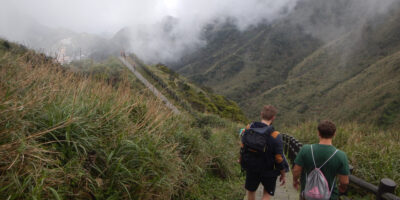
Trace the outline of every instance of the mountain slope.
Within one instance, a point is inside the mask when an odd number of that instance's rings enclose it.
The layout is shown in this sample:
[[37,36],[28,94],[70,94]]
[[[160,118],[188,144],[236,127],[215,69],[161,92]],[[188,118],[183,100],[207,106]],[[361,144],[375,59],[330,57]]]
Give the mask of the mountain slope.
[[[316,51],[295,67],[291,71],[285,84],[281,84],[250,101],[248,105],[253,110],[257,110],[257,106],[261,106],[263,101],[277,104],[281,107],[282,115],[287,121],[306,119],[312,117],[319,119],[328,117],[341,120],[356,119],[369,122],[376,122],[382,125],[395,125],[400,119],[395,113],[399,111],[398,104],[400,97],[400,73],[399,69],[400,39],[398,35],[400,31],[400,9],[388,15],[384,23],[365,25],[360,32],[356,31],[348,34],[341,38],[330,43]],[[387,113],[391,113],[389,119],[385,120]]]
[[400,100],[398,63],[398,53],[400,49],[400,3],[394,3],[384,12],[376,12],[368,14],[361,12],[357,1],[349,0],[320,1],[310,0],[302,0],[298,5],[286,18],[276,21],[269,25],[260,25],[244,32],[240,32],[231,27],[212,27],[206,36],[209,40],[208,46],[204,49],[183,59],[181,65],[176,66],[179,72],[200,83],[214,88],[216,92],[224,94],[238,102],[245,112],[247,116],[253,119],[258,118],[259,108],[265,104],[275,104],[280,110],[280,123],[291,123],[308,119],[331,118],[337,120],[357,120],[365,122],[373,122],[383,126],[394,126],[400,121],[398,104]]
[[231,199],[244,195],[240,183],[240,167],[235,163],[237,146],[237,124],[212,115],[202,115],[197,119],[187,115],[173,115],[157,98],[145,91],[125,73],[125,69],[115,58],[100,64],[83,63],[75,65],[74,72],[54,62],[51,58],[28,49],[23,46],[0,40],[0,199],[147,199]]
[[[320,44],[318,41],[302,31],[300,27],[292,26],[285,24],[272,26],[263,24],[243,32],[238,31],[233,25],[227,24],[223,26],[210,27],[209,46],[191,57],[185,58],[182,63],[183,67],[177,67],[179,72],[187,76],[197,82],[211,87],[215,90],[235,100],[240,102],[247,98],[246,94],[257,95],[261,91],[268,89],[284,81],[292,67],[317,48]],[[297,49],[303,49],[299,53]]]
[[238,122],[246,122],[248,121],[238,105],[234,102],[221,95],[218,95],[213,92],[211,88],[200,87],[162,64],[152,65],[146,65],[134,55],[130,55],[127,60],[137,67],[135,68],[142,73],[145,77],[157,87],[172,101],[183,110],[187,111],[195,116],[199,113],[214,114],[224,118]]

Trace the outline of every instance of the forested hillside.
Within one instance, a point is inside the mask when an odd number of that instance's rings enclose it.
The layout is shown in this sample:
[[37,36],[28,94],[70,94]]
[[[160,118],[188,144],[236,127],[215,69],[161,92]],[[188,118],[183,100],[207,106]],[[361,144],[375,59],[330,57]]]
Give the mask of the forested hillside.
[[224,26],[209,26],[205,35],[208,41],[208,46],[184,58],[175,68],[196,82],[213,87],[216,92],[223,94],[238,102],[248,116],[253,119],[258,117],[259,109],[263,104],[275,104],[280,110],[280,122],[291,123],[309,119],[331,118],[337,120],[357,120],[363,122],[371,122],[385,127],[396,126],[400,121],[400,73],[399,66],[400,38],[400,7],[397,1],[384,11],[368,14],[353,11],[361,8],[356,7],[358,1],[346,0],[322,1],[304,0],[299,2],[295,9],[286,17],[268,24],[261,24],[245,31],[240,31],[228,24]]

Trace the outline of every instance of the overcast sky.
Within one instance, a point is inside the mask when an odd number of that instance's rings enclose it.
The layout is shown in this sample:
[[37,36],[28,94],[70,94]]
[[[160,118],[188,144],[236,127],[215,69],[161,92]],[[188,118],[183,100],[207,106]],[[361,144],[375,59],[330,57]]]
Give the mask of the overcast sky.
[[[42,32],[49,30],[38,26],[41,24],[51,28],[61,28],[71,30],[78,33],[85,32],[110,37],[124,27],[129,27],[130,31],[126,33],[129,40],[125,42],[130,45],[127,50],[136,53],[146,61],[172,61],[177,59],[185,52],[206,45],[200,36],[202,28],[213,20],[223,21],[228,18],[234,19],[238,28],[243,30],[252,25],[256,25],[262,21],[274,19],[282,15],[283,10],[288,11],[296,5],[297,0],[0,0],[0,36],[10,40],[20,42],[31,45],[35,48],[48,48],[48,46],[41,46],[41,42],[46,42],[46,34]],[[177,19],[172,30],[165,34],[162,22],[166,21],[166,16],[171,16]],[[38,39],[40,37],[45,39]]]
[[[41,24],[53,28],[63,28],[79,33],[84,32],[112,37],[117,31],[125,27],[131,28],[125,33],[129,41],[122,41],[130,46],[125,50],[133,52],[146,61],[151,62],[165,62],[177,60],[184,54],[205,45],[205,41],[201,36],[202,28],[213,20],[223,21],[228,18],[233,19],[240,30],[244,30],[251,25],[256,25],[261,22],[273,20],[289,12],[294,8],[299,0],[0,0],[0,36],[15,41],[31,44],[33,39],[37,39],[39,44],[48,40],[43,30],[49,30],[38,26]],[[397,0],[352,0],[349,6],[354,8],[345,10],[345,15],[363,13],[360,18],[365,19],[370,15],[386,9],[390,3]],[[325,36],[324,30],[330,34],[333,30],[341,30],[342,27],[337,27],[332,24],[321,24],[322,28],[313,24],[307,27],[309,17],[302,17],[307,20],[300,23],[313,34],[320,32]],[[166,20],[166,16],[171,16],[176,19],[172,30],[165,32],[162,22]],[[316,5],[325,3],[332,0],[308,0]],[[313,9],[311,5],[310,11],[305,16],[312,14]],[[48,48],[40,45],[34,48]],[[45,39],[38,39],[41,35]]]
[[[141,24],[152,24],[158,22],[165,16],[170,15],[181,19],[187,22],[200,24],[212,18],[225,17],[235,17],[239,22],[239,26],[244,27],[250,24],[256,23],[265,18],[272,18],[277,15],[283,7],[291,7],[295,5],[296,0],[194,0],[1,0],[0,15],[2,19],[10,21],[13,17],[22,16],[31,18],[45,25],[52,27],[63,27],[77,32],[104,33],[104,32],[113,33],[125,26]],[[0,28],[11,28],[3,26]]]

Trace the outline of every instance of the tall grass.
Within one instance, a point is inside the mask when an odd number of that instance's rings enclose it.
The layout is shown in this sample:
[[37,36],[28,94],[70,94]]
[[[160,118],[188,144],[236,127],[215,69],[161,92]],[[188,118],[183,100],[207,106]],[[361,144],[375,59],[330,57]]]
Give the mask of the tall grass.
[[[353,174],[373,184],[378,185],[381,178],[392,178],[396,183],[400,183],[400,132],[397,130],[384,130],[374,126],[350,122],[337,124],[337,132],[333,141],[333,145],[347,153],[350,163],[354,168]],[[307,122],[287,129],[285,131],[304,143],[318,143],[317,122]],[[397,195],[400,195],[400,188],[398,187],[396,191]]]
[[[236,125],[226,120],[217,125],[206,123],[200,124],[205,120],[199,119],[195,120],[188,116],[174,116],[163,104],[148,93],[139,93],[130,80],[123,78],[116,84],[99,79],[76,74],[47,60],[40,58],[33,52],[23,51],[17,54],[7,51],[0,51],[0,199],[232,199],[241,195],[238,166],[234,164],[237,151],[235,132]],[[204,137],[204,129],[210,131],[208,137]]]

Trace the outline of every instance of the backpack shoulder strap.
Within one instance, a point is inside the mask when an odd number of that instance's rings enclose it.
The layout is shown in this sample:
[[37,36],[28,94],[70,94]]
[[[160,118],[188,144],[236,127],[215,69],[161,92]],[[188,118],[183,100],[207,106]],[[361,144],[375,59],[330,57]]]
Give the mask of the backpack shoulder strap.
[[273,126],[271,125],[269,125],[266,131],[266,134],[271,135],[274,131],[275,133],[275,130]]
[[248,124],[246,128],[249,129],[252,127],[253,127],[254,122],[250,122],[252,123]]
[[338,149],[336,149],[334,153],[318,168],[320,169],[334,156],[338,151]]
[[314,157],[312,145],[311,143],[311,151],[313,163],[314,163],[314,167],[317,168]]
[[313,152],[313,148],[311,144],[311,150],[312,158],[315,168],[321,169],[332,157],[333,159],[333,157],[338,151],[338,149],[336,149],[334,153],[319,167],[316,166],[315,160]]

